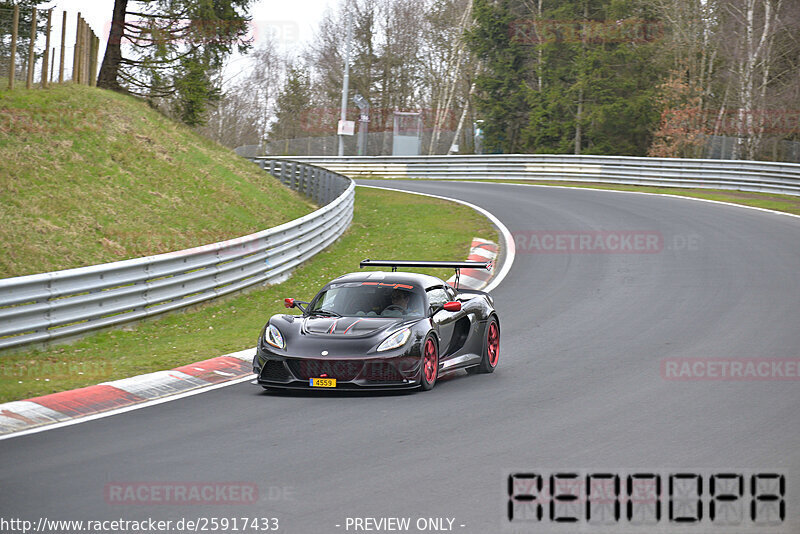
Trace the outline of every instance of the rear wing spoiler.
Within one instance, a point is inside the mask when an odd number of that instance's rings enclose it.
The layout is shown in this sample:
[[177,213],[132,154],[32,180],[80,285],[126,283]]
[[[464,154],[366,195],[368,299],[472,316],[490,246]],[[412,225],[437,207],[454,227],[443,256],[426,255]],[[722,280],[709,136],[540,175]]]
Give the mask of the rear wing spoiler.
[[392,272],[396,272],[398,267],[417,268],[454,268],[456,273],[455,286],[457,289],[460,276],[460,271],[462,268],[477,269],[484,269],[491,271],[493,266],[493,262],[465,261],[421,261],[399,260],[377,260],[363,259],[358,266],[362,267],[392,267]]

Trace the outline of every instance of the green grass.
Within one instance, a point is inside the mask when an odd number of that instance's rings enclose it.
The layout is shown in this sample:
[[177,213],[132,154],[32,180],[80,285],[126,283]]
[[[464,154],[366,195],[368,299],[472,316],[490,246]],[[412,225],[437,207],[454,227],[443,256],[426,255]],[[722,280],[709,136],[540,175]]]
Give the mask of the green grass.
[[[472,237],[476,236],[497,241],[497,233],[487,219],[468,207],[433,198],[396,192],[357,188],[354,221],[347,232],[333,245],[299,268],[291,279],[281,284],[253,291],[124,329],[104,331],[71,345],[0,356],[0,402],[22,399],[159,370],[167,369],[254,346],[261,327],[272,314],[285,312],[282,299],[289,296],[308,301],[323,284],[335,277],[358,269],[358,262],[364,258],[449,260],[466,258]],[[420,271],[449,278],[451,271],[427,269]]]
[[[548,185],[564,187],[587,188],[611,190],[656,193],[713,200],[756,207],[800,215],[800,197],[796,196],[767,193],[748,192],[728,190],[661,187],[615,184],[584,182],[518,180],[466,179],[461,181],[495,183],[503,183]],[[412,178],[414,179],[425,180],[424,178]],[[379,176],[373,179],[381,179]]]
[[100,89],[68,84],[45,90],[0,91],[0,242],[4,251],[0,258],[0,278],[85,266],[199,246],[263,230],[309,213],[315,208],[307,199],[281,186],[278,181],[234,153],[167,118],[135,98]]

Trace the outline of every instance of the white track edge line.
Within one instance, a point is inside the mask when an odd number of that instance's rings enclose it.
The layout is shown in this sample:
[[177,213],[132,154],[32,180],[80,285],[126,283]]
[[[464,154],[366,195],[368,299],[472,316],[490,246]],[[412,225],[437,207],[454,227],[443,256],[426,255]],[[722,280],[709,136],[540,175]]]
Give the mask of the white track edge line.
[[209,391],[251,380],[257,375],[250,373],[249,375],[235,379],[207,386],[201,386],[188,391],[151,400],[146,401],[128,406],[107,411],[75,418],[57,423],[47,424],[16,432],[0,435],[0,441],[8,439],[74,425],[123,413],[144,408],[195,395]]
[[511,268],[515,259],[515,245],[513,237],[507,227],[493,214],[487,210],[474,204],[468,202],[450,197],[395,188],[361,184],[356,184],[357,187],[363,187],[387,190],[436,198],[455,202],[469,207],[477,211],[486,217],[499,229],[503,239],[505,247],[505,256],[501,270],[493,277],[488,285],[481,290],[487,292],[496,289],[507,275]]
[[[681,195],[670,193],[656,193],[650,192],[595,188],[575,186],[567,186],[536,184],[531,184],[512,182],[507,182],[499,180],[495,181],[471,180],[450,180],[454,182],[465,183],[479,183],[513,185],[529,187],[554,188],[573,190],[583,190],[644,195],[668,197],[684,199],[743,208],[798,218],[800,218],[800,215],[764,208],[729,202]],[[697,188],[698,191],[703,191],[705,188]],[[738,190],[729,190],[732,192],[742,192]],[[729,191],[727,190],[713,190],[716,191]],[[432,181],[436,179],[428,179],[428,181]],[[420,179],[421,182],[427,179]]]

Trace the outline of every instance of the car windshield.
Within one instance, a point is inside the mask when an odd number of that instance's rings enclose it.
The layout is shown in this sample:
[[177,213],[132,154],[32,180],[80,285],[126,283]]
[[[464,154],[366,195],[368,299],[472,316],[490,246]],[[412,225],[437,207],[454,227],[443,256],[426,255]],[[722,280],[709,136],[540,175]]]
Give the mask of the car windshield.
[[423,304],[423,295],[414,286],[403,284],[393,284],[373,282],[352,282],[330,285],[327,289],[319,293],[309,307],[308,315],[322,315],[370,317],[424,317]]

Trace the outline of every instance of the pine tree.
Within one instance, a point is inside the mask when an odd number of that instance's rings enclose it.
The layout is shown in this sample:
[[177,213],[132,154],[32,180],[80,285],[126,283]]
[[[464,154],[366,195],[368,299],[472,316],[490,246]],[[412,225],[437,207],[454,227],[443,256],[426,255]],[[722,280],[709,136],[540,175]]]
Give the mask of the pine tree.
[[475,25],[467,33],[467,41],[475,54],[483,63],[483,70],[476,78],[476,112],[484,121],[484,152],[511,153],[521,151],[521,132],[527,121],[530,111],[525,88],[526,71],[524,46],[513,40],[510,31],[515,18],[510,0],[475,0],[473,7]]
[[[289,140],[307,136],[308,132],[303,129],[303,123],[299,119],[311,106],[311,87],[307,73],[300,68],[292,67],[288,70],[285,83],[276,100],[276,119],[269,130],[268,141]],[[288,142],[284,151],[288,156]]]
[[538,2],[536,13],[530,10],[532,3],[521,0],[475,0],[476,27],[468,35],[473,49],[484,64],[484,72],[478,79],[478,112],[484,120],[485,144],[491,151],[545,153],[589,153],[645,155],[659,116],[652,99],[662,75],[653,59],[656,52],[647,28],[649,14],[641,0],[552,0]]
[[212,82],[211,73],[222,67],[223,60],[236,48],[242,53],[248,49],[250,43],[243,41],[249,19],[247,13],[252,0],[130,0],[115,0],[112,23],[105,54],[98,78],[98,87],[139,95],[156,105],[162,104],[177,114],[187,124],[196,125],[201,123],[206,106],[219,98],[219,90]]

